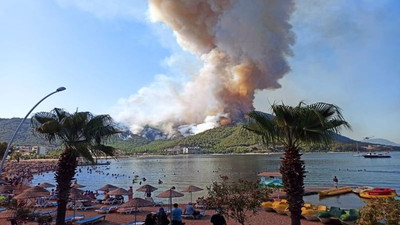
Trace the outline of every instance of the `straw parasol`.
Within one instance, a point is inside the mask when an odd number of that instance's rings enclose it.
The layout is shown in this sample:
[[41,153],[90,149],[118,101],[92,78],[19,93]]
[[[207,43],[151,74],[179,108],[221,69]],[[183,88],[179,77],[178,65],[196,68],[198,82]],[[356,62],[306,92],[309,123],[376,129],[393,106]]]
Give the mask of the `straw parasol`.
[[169,198],[170,204],[170,205],[169,209],[171,213],[172,205],[172,198],[175,197],[181,197],[185,195],[179,192],[174,191],[175,189],[174,185],[173,187],[157,195],[157,197],[162,198]]
[[202,191],[203,189],[193,185],[189,185],[188,187],[181,191],[184,192],[189,192],[190,194],[191,202],[193,202],[192,197],[192,192]]
[[24,184],[20,184],[22,185],[17,185],[15,191],[14,189],[14,194],[16,195],[20,194],[27,189],[31,188],[31,186]]
[[279,172],[262,172],[260,173],[256,176],[267,177],[282,177],[282,174]]
[[147,193],[146,194],[146,197],[151,197],[151,192],[152,192],[158,189],[159,188],[154,187],[150,185],[147,184],[137,189],[136,191],[143,192]]
[[117,188],[113,190],[108,193],[110,195],[129,195],[130,193],[130,192],[122,188]]
[[34,187],[29,188],[25,190],[20,194],[14,197],[14,199],[22,199],[33,198],[46,196],[50,194],[50,192],[43,188],[38,186],[34,186]]
[[147,184],[145,185],[144,185],[140,187],[137,189],[136,190],[136,191],[143,192],[147,193],[152,192],[158,189],[158,188],[155,187],[151,185]]
[[76,183],[75,183],[71,185],[71,188],[82,188],[86,186]]
[[[153,205],[153,203],[144,199],[140,198],[134,198],[121,205],[122,208],[127,208],[132,207],[136,208],[140,207],[151,206]],[[136,210],[134,211],[135,217],[135,223],[136,221]]]
[[72,188],[71,187],[70,192],[69,198],[74,200],[74,217],[75,219],[76,211],[76,200],[79,200],[88,199],[90,198],[82,194],[84,191],[81,190],[76,188]]
[[48,183],[43,183],[37,186],[45,188],[55,187],[55,185]]
[[97,190],[105,191],[109,191],[111,189],[115,189],[119,188],[115,186],[110,184],[108,184],[99,189]]

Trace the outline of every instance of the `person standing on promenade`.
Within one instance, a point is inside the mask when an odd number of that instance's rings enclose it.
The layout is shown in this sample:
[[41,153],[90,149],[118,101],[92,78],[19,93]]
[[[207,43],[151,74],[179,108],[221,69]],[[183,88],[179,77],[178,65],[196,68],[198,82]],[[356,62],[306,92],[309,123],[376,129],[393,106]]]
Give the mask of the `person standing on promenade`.
[[222,210],[219,206],[216,211],[216,215],[215,213],[211,218],[210,222],[214,225],[226,225],[226,221],[222,214]]
[[174,225],[182,225],[182,209],[178,208],[178,204],[176,203],[174,203],[173,206],[174,208],[172,209],[171,216],[171,221],[172,219],[171,224]]
[[128,201],[131,200],[132,200],[133,196],[133,190],[132,186],[130,186],[128,192],[129,192],[128,197]]
[[338,179],[335,175],[333,179],[333,181],[336,189],[338,186]]

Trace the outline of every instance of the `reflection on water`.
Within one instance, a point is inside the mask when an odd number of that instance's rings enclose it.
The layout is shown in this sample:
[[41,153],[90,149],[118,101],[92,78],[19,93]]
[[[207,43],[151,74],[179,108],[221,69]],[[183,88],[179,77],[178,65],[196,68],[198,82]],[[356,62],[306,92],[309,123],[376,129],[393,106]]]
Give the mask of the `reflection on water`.
[[[193,193],[193,198],[207,195],[206,187],[218,180],[220,175],[227,175],[232,179],[243,179],[256,180],[258,172],[267,171],[279,171],[281,153],[272,155],[190,155],[168,156],[152,156],[137,158],[120,159],[112,162],[110,166],[98,166],[97,169],[105,173],[88,172],[89,167],[79,167],[82,172],[78,172],[76,176],[79,184],[86,185],[83,189],[96,190],[108,183],[125,188],[132,186],[134,190],[140,187],[139,183],[132,184],[132,180],[135,174],[147,180],[141,184],[150,184],[159,188],[153,195],[154,196],[173,186],[179,191],[190,185],[194,185],[204,188],[205,190]],[[333,186],[332,178],[336,175],[339,179],[339,185],[392,187],[400,191],[400,181],[398,177],[400,172],[399,153],[392,153],[392,158],[368,159],[361,157],[353,157],[351,153],[337,153],[333,154],[304,154],[302,158],[305,162],[307,172],[305,180],[305,186]],[[45,182],[54,183],[53,172],[42,176],[35,176],[33,184]],[[321,200],[340,204],[346,199],[350,199],[349,202],[355,202],[359,197],[350,195],[333,199]],[[184,197],[175,200],[182,203],[191,200],[187,193]],[[143,193],[134,193],[138,197],[143,197]],[[318,198],[318,195],[306,197],[311,199]],[[159,179],[164,183],[158,184]],[[359,201],[358,205],[363,204]]]

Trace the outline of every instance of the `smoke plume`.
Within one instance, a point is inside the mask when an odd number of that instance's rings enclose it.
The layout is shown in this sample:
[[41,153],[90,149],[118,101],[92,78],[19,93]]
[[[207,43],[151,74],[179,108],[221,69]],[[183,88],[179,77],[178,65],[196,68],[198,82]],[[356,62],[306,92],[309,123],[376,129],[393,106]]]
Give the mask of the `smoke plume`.
[[290,69],[286,57],[292,54],[290,46],[294,43],[294,37],[289,20],[294,8],[294,0],[156,0],[149,0],[150,8],[150,15],[153,22],[162,22],[169,26],[173,31],[180,46],[196,55],[204,63],[198,74],[188,82],[182,84],[160,75],[150,87],[143,88],[136,94],[120,102],[121,110],[116,119],[130,124],[132,130],[138,131],[145,125],[155,126],[170,132],[174,130],[183,130],[188,133],[197,133],[216,126],[238,120],[246,113],[253,110],[253,101],[256,90],[281,88],[278,82]]

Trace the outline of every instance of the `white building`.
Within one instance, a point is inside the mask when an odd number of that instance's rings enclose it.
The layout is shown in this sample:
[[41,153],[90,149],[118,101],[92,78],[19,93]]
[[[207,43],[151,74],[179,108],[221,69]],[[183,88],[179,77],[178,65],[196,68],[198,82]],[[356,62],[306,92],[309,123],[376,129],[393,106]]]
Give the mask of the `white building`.
[[198,147],[185,147],[182,149],[182,153],[185,154],[201,154],[203,150],[202,148]]

